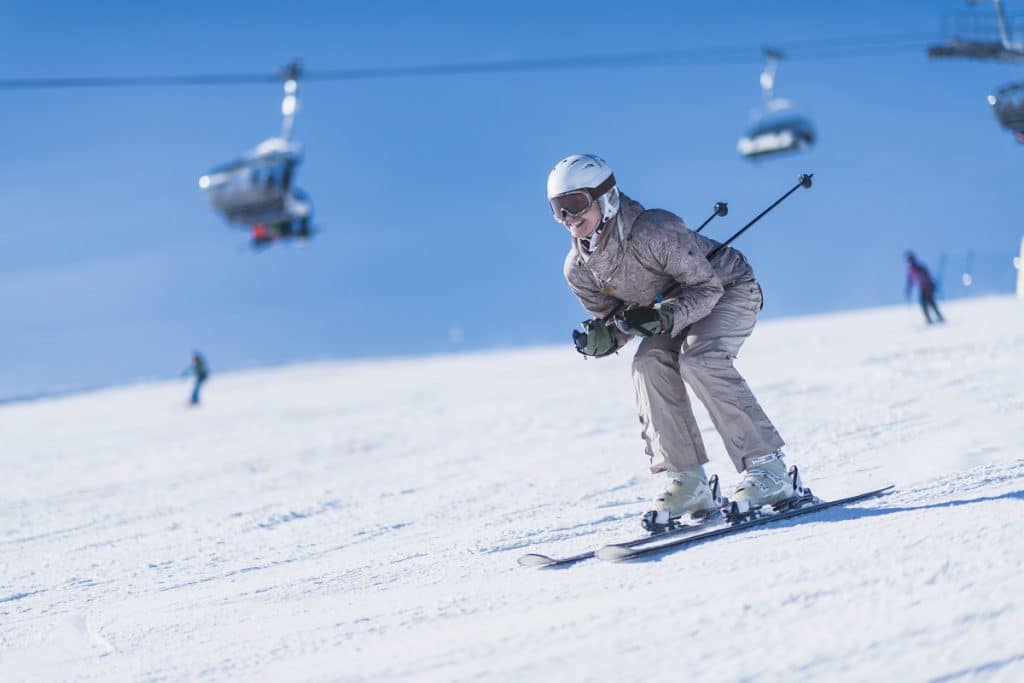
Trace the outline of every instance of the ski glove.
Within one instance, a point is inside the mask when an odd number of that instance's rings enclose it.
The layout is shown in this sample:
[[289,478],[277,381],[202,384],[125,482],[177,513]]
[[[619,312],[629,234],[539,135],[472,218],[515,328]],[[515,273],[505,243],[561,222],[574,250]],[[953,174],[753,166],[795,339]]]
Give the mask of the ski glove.
[[658,335],[671,331],[673,326],[673,317],[670,310],[663,308],[659,303],[652,306],[640,306],[629,308],[617,314],[614,320],[616,327],[625,334],[644,337]]
[[613,331],[605,322],[595,319],[591,319],[581,323],[582,331],[574,330],[572,335],[573,341],[577,351],[584,356],[599,357],[607,356],[617,351],[620,345]]

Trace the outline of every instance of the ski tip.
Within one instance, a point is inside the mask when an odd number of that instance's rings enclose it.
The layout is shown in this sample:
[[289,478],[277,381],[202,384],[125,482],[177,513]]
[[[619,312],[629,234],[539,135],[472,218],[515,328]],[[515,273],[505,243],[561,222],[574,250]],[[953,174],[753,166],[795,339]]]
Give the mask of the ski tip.
[[543,567],[555,564],[555,560],[548,556],[540,554],[533,553],[522,556],[518,559],[518,563],[520,566],[531,567]]
[[894,484],[890,484],[862,494],[860,494],[864,497],[871,497],[883,495],[887,495],[896,489],[896,486]]
[[619,561],[627,559],[633,555],[634,551],[628,547],[620,545],[609,545],[601,548],[595,552],[595,556],[601,560],[610,561]]

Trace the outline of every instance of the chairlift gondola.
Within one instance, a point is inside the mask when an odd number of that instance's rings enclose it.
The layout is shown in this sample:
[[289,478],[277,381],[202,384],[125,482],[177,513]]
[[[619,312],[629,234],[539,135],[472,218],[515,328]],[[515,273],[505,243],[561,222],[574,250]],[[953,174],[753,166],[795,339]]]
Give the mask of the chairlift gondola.
[[295,171],[302,158],[301,145],[276,136],[263,141],[241,159],[215,168],[200,178],[199,185],[206,192],[211,203],[229,222],[244,225],[279,221],[286,217]]
[[1024,81],[1004,85],[994,94],[988,96],[988,100],[1000,125],[1012,132],[1019,143],[1024,144]]
[[737,149],[744,157],[751,159],[804,150],[813,145],[816,138],[815,130],[809,119],[796,112],[789,101],[774,95],[774,82],[779,60],[783,57],[781,52],[771,49],[765,49],[766,64],[759,78],[764,102],[763,110],[755,111],[753,124],[737,144]]
[[294,178],[302,159],[302,146],[291,138],[297,104],[298,79],[301,73],[298,63],[294,61],[282,74],[285,94],[281,105],[283,120],[281,135],[265,140],[251,150],[241,159],[216,167],[199,179],[199,187],[205,191],[213,207],[230,223],[243,226],[250,230],[254,246],[293,237],[307,239],[311,234],[312,204],[307,195],[294,186]]
[[[1013,40],[1013,23],[1007,19],[1001,0],[993,0],[995,12],[995,21],[971,12],[958,14],[946,20],[946,33],[951,34],[945,43],[930,46],[927,51],[929,58],[956,58],[995,61],[1006,63],[1015,63],[1024,57],[1024,43]],[[978,0],[968,0],[968,4],[978,4]]]

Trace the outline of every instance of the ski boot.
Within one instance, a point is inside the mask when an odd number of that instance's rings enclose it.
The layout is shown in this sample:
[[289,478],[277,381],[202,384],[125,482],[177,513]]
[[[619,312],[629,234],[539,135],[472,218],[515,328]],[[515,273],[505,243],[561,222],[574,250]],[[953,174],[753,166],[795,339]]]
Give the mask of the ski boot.
[[718,514],[721,508],[726,504],[720,493],[717,474],[707,479],[702,466],[685,471],[671,474],[671,480],[667,488],[654,502],[653,509],[645,513],[641,520],[643,528],[653,534],[675,529],[686,525],[687,520],[698,523]]
[[797,467],[793,466],[787,472],[781,449],[768,454],[757,456],[749,456],[743,459],[745,467],[743,478],[737,486],[726,513],[727,521],[734,522],[744,521],[761,516],[761,507],[769,505],[777,512],[799,507],[815,500],[811,490],[804,487]]

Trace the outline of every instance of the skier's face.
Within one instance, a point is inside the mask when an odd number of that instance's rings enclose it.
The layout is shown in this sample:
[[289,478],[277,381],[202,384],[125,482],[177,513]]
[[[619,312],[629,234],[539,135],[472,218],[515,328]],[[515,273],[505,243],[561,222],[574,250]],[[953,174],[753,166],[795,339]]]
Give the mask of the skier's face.
[[602,214],[599,202],[594,201],[591,205],[583,214],[576,216],[565,215],[559,220],[570,232],[574,238],[580,239],[588,237],[595,231],[600,224]]

